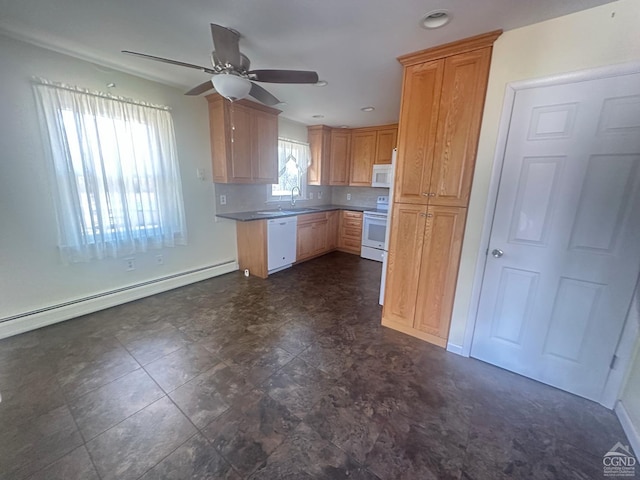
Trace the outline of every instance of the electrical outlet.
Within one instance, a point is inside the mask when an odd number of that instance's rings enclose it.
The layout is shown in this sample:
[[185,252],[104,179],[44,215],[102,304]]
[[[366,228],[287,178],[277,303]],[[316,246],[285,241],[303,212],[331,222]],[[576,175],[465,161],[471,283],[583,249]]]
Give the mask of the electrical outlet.
[[311,191],[309,194],[309,199],[312,200],[314,199],[314,195]]
[[322,199],[322,191],[319,191],[318,194],[318,199]]
[[129,259],[125,259],[125,265],[126,271],[131,271],[135,270],[135,259],[133,258],[127,258]]
[[202,181],[203,181],[205,180],[205,176],[204,169],[200,168],[197,168],[196,174],[197,172],[197,178]]
[[163,255],[161,254],[159,254],[155,256],[156,261],[156,265],[163,265],[164,263]]
[[351,199],[351,194],[349,193],[347,193],[347,201],[350,201]]
[[222,205],[226,205],[227,201],[226,195],[220,195],[220,204]]

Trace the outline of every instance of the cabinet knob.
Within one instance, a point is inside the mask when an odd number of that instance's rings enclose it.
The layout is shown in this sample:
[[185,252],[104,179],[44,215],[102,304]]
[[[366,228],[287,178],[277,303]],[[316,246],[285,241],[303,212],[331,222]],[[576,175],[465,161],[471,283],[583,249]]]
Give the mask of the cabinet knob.
[[422,196],[426,197],[430,196],[430,193],[426,192],[424,192],[423,191]]
[[430,197],[434,197],[436,194],[437,193],[431,192],[427,195]]

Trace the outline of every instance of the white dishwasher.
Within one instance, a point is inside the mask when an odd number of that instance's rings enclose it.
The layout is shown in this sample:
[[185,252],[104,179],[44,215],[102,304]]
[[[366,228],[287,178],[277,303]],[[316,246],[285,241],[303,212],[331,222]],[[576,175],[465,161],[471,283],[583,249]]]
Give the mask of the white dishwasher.
[[268,270],[269,274],[282,270],[291,266],[296,260],[297,219],[296,215],[291,217],[273,219],[267,220]]

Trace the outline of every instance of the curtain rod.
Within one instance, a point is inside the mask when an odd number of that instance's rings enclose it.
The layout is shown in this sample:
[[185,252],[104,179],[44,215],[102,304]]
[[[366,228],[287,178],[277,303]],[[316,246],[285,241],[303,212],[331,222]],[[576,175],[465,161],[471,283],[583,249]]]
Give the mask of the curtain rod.
[[41,85],[55,88],[88,95],[92,96],[121,102],[165,111],[171,110],[170,107],[161,105],[153,104],[121,96],[117,96],[110,93],[90,90],[76,86],[50,81],[49,80],[34,76],[32,79],[33,83]]
[[309,143],[291,139],[284,137],[278,137],[278,140],[283,141],[287,141],[287,142],[299,144],[305,146],[309,146]]

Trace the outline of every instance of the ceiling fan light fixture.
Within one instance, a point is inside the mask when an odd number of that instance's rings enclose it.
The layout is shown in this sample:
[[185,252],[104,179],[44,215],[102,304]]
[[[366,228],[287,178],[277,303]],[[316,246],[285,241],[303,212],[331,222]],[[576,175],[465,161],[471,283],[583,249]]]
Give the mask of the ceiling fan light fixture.
[[437,9],[429,12],[422,17],[420,24],[423,28],[428,29],[434,29],[442,27],[450,22],[451,18],[450,14],[447,10],[443,9]]
[[248,96],[252,86],[252,84],[248,79],[232,74],[220,74],[212,76],[212,83],[216,91],[222,96],[233,102],[237,100],[242,99]]

